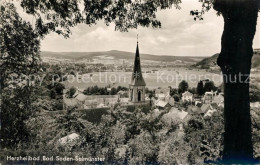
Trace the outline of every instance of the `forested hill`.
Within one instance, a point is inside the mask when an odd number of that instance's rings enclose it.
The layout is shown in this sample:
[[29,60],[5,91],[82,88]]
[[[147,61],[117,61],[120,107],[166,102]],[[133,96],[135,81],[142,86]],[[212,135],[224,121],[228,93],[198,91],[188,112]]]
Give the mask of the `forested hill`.
[[194,67],[202,69],[210,69],[208,68],[213,67],[217,65],[216,62],[219,55],[220,54],[214,54],[213,56],[206,58],[205,58],[199,62],[191,66]]
[[[124,59],[128,60],[130,59],[134,59],[135,55],[135,53],[131,52],[120,51],[116,50],[110,50],[112,51],[88,52],[53,52],[45,51],[41,52],[41,57],[46,57],[61,58],[72,59],[78,61],[80,61],[86,59],[91,59],[103,56],[113,59]],[[146,54],[140,53],[141,55],[141,59],[144,60],[161,61],[166,62],[170,62],[178,60],[187,62],[191,62],[195,63],[201,60],[206,57],[190,56],[176,56],[162,55],[158,55]]]
[[[191,66],[194,67],[202,69],[210,69],[208,68],[217,66],[217,59],[219,55],[218,53],[210,57],[206,58],[205,58],[197,63]],[[260,69],[260,49],[255,49],[254,51],[254,55],[252,59],[252,68],[256,68]]]

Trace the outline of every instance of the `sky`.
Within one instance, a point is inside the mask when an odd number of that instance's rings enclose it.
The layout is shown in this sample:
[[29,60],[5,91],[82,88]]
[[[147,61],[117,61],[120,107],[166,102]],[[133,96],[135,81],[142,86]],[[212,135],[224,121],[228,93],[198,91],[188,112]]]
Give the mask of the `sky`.
[[[45,37],[41,43],[41,51],[67,52],[90,52],[101,51],[118,50],[122,51],[135,52],[137,37],[137,33],[139,36],[139,47],[140,53],[147,53],[157,55],[188,56],[210,56],[221,51],[221,37],[224,24],[222,16],[217,16],[215,11],[213,9],[206,13],[203,21],[194,21],[192,16],[190,16],[190,10],[201,9],[201,4],[196,0],[183,0],[182,4],[180,4],[182,10],[178,10],[174,8],[160,11],[157,12],[157,18],[162,22],[162,27],[155,29],[151,27],[148,28],[138,27],[138,29],[131,29],[127,32],[123,32],[115,31],[113,24],[106,26],[101,20],[98,24],[91,27],[83,24],[78,25],[72,28],[72,35],[67,40],[62,36],[55,33],[51,33]],[[258,17],[258,21],[257,30],[254,41],[253,48],[260,48],[260,17]]]

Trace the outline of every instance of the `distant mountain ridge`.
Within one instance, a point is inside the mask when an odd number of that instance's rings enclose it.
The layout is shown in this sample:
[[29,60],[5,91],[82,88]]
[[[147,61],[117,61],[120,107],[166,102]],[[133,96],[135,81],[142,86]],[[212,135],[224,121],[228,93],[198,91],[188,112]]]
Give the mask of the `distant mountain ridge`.
[[[61,58],[79,60],[88,59],[92,59],[97,57],[100,56],[104,56],[104,55],[112,57],[115,59],[134,59],[134,57],[135,53],[122,51],[114,50],[110,50],[112,51],[93,52],[56,52],[42,51],[41,53],[41,57],[48,57]],[[144,54],[140,53],[141,59],[144,60],[149,60],[158,61],[169,62],[179,60],[189,62],[193,62],[193,63],[197,62],[201,60],[206,57],[200,56],[201,57],[193,56],[176,56],[160,55]]]

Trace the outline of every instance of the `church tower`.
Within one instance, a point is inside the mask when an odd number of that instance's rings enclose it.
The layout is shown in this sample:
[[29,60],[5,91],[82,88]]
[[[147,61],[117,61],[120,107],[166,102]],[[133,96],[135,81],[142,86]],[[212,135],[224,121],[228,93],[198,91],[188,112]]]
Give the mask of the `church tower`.
[[137,45],[135,57],[134,61],[134,65],[131,79],[131,83],[129,85],[129,101],[134,103],[145,102],[145,88],[146,84],[143,78],[141,68],[140,56],[139,53],[138,42],[137,40]]

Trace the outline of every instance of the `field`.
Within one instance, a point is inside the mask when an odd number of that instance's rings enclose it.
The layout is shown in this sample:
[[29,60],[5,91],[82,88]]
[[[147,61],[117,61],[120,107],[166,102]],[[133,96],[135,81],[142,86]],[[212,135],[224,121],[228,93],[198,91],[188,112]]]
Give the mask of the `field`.
[[[222,82],[222,78],[221,74],[217,74],[208,72],[204,70],[195,69],[179,68],[164,68],[160,69],[156,68],[143,68],[143,76],[146,82],[146,86],[150,89],[154,89],[160,87],[167,87],[171,86],[174,88],[178,87],[178,85],[182,80],[186,80],[189,84],[190,87],[196,87],[199,80],[209,79],[214,81],[216,86],[220,85]],[[104,87],[109,85],[112,87],[123,86],[128,87],[131,78],[132,72],[94,72],[94,73],[82,75],[71,77],[66,81],[64,83],[67,88],[72,86],[77,87],[82,90],[88,87],[96,85],[100,87]]]

